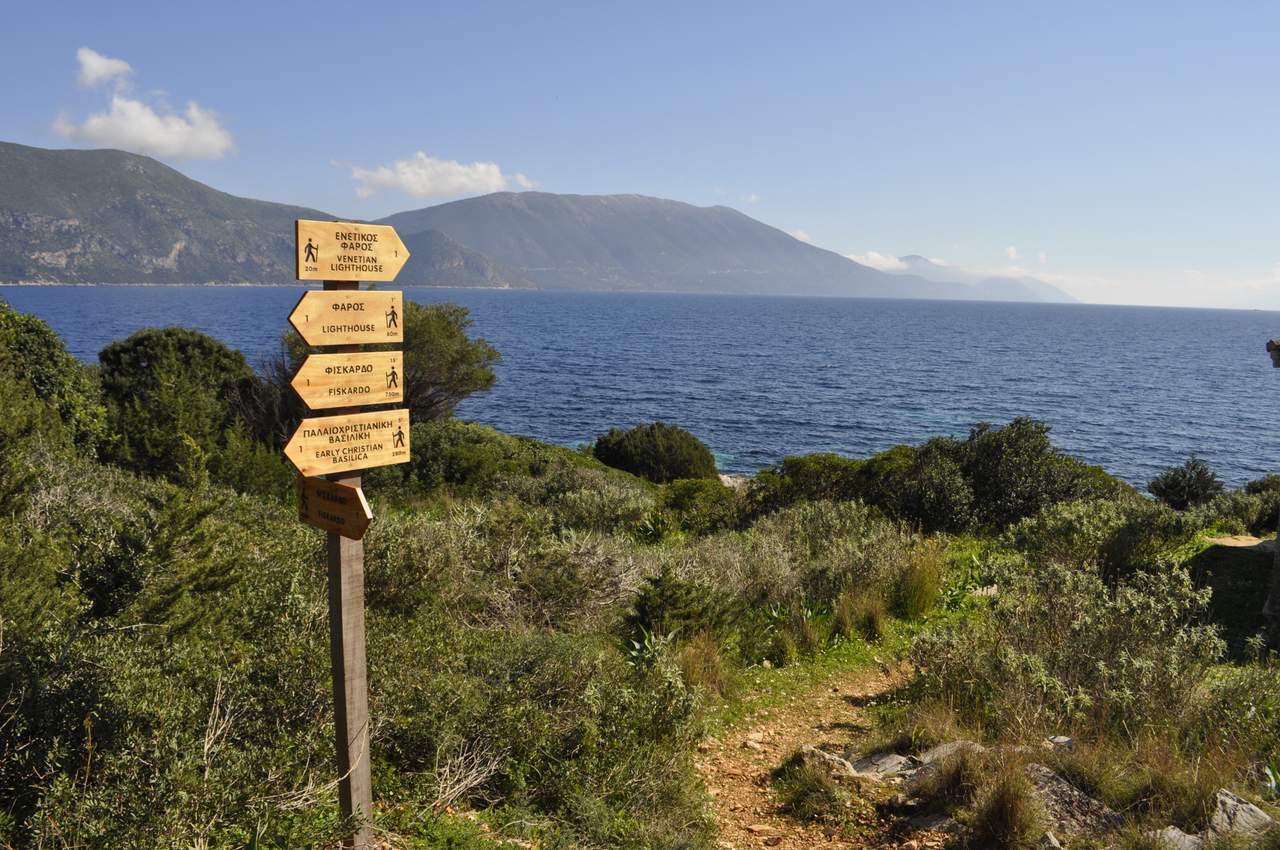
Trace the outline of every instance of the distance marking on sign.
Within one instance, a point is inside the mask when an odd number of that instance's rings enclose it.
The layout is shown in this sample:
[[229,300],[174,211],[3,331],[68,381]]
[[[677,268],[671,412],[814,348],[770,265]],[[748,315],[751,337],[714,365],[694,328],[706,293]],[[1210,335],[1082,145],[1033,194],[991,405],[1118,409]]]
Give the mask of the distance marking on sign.
[[312,290],[304,294],[289,316],[289,322],[309,345],[316,346],[403,342],[403,294],[397,291],[359,290]]
[[392,281],[411,255],[392,226],[329,221],[297,220],[295,228],[297,257],[296,274],[298,280]]
[[403,386],[404,382],[402,351],[309,355],[290,383],[309,408],[314,410],[341,407],[402,402],[404,398]]
[[406,409],[392,410],[303,419],[285,447],[285,455],[302,475],[310,477],[403,463],[409,461],[409,415]]

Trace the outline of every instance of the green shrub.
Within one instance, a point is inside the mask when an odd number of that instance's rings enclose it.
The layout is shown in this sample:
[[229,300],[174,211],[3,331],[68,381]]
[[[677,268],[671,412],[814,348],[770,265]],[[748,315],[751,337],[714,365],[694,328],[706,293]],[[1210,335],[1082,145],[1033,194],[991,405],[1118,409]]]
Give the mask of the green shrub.
[[4,302],[0,302],[0,351],[7,352],[8,372],[19,381],[29,385],[37,398],[49,404],[56,411],[72,441],[85,452],[95,453],[106,438],[106,411],[96,377],[89,368],[79,363],[67,350],[55,332],[44,322],[35,316],[18,312]]
[[1091,467],[1065,455],[1053,447],[1049,439],[1049,425],[1020,416],[1001,429],[983,423],[972,430],[961,451],[961,465],[973,490],[979,525],[994,529],[1002,529],[1023,518],[1034,515],[1050,504],[1072,500],[1118,495],[1132,489],[1095,467]]
[[1015,764],[1001,770],[982,792],[976,803],[965,839],[966,846],[988,850],[1028,850],[1036,846],[1043,831],[1044,813],[1030,781],[1022,772],[1020,766]]
[[919,773],[920,778],[913,789],[913,793],[924,800],[933,808],[950,811],[973,804],[983,784],[995,766],[977,747],[961,745],[952,753]]
[[411,439],[412,457],[403,474],[411,483],[410,492],[427,493],[442,491],[460,497],[510,497],[549,509],[560,526],[575,529],[609,531],[632,526],[656,507],[653,488],[632,476],[612,469],[576,451],[503,434],[488,426],[448,419],[413,424]]
[[693,690],[698,690],[716,697],[721,697],[728,693],[732,685],[732,673],[724,659],[722,649],[716,637],[709,631],[704,630],[697,633],[680,647],[677,654],[677,662],[686,686]]
[[102,388],[110,409],[110,421],[115,440],[112,450],[114,461],[136,471],[176,479],[184,460],[192,456],[183,436],[190,439],[207,459],[221,451],[224,435],[237,421],[234,403],[253,375],[242,354],[197,331],[173,327],[139,331],[125,340],[109,344],[100,354]]
[[707,534],[736,527],[739,523],[741,498],[739,492],[734,488],[726,486],[717,479],[682,479],[671,482],[665,489],[662,496],[663,504],[678,517],[682,528],[690,534]]
[[780,767],[773,771],[771,778],[781,811],[799,820],[825,822],[837,820],[843,815],[848,796],[831,777],[831,771],[827,766],[801,752],[796,752],[787,758]]
[[894,591],[894,602],[898,614],[908,620],[920,619],[934,608],[940,595],[945,571],[945,550],[934,541],[914,547],[897,579]]
[[1180,466],[1170,468],[1159,474],[1148,483],[1148,491],[1163,503],[1177,510],[1184,510],[1206,503],[1223,491],[1223,485],[1205,461],[1193,455]]
[[805,500],[824,498],[836,500],[860,499],[926,531],[962,532],[1001,529],[1061,501],[1118,497],[1133,489],[1099,469],[1070,458],[1051,445],[1047,424],[1019,417],[1000,429],[983,422],[973,428],[966,440],[938,436],[917,448],[901,445],[861,462],[824,454],[789,459],[757,475],[748,489],[749,514],[759,516]]
[[646,634],[665,635],[683,634],[690,636],[702,630],[709,630],[713,633],[724,625],[727,612],[723,603],[711,589],[680,577],[670,563],[665,563],[657,574],[646,578],[623,621],[623,636],[625,640],[642,640]]
[[[1038,515],[1025,519],[1011,527],[1002,539],[1005,544],[1024,553],[1034,564],[1053,562],[1069,566],[1092,565],[1100,569],[1109,583],[1142,570],[1153,569],[1170,560],[1177,549],[1190,542],[1198,531],[1224,521],[1211,513],[1208,504],[1198,511],[1178,512],[1160,503],[1145,499],[1127,497],[1120,499],[1094,499],[1061,503],[1049,506]],[[1217,505],[1225,512],[1238,507],[1231,505]],[[1253,507],[1245,506],[1245,515],[1252,515]]]
[[859,473],[865,462],[846,458],[832,453],[816,453],[803,456],[787,456],[778,464],[760,471],[749,483],[748,498],[752,514],[757,516],[769,513],[803,501],[845,501],[863,497],[864,483]]
[[4,409],[4,415],[0,417],[0,516],[8,515],[20,508],[39,473],[39,455],[46,453],[60,454],[67,446],[66,432],[55,411],[36,396],[31,386],[16,376],[11,355],[0,347],[0,403]]
[[635,474],[657,483],[666,483],[680,479],[694,479],[713,478],[717,475],[714,458],[706,445],[684,429],[660,421],[623,431],[615,428],[598,438],[593,447],[593,455],[605,465]]
[[859,636],[870,642],[879,641],[887,632],[889,614],[883,597],[871,591],[860,591],[846,590],[837,598],[833,611],[833,630],[835,634],[844,637]]
[[1179,568],[1137,573],[1109,589],[1096,569],[1071,567],[1049,562],[1030,572],[1011,564],[994,577],[1000,591],[986,614],[973,621],[935,624],[917,639],[911,655],[922,671],[921,687],[952,704],[967,724],[1020,738],[1062,728],[1088,728],[1125,740],[1189,727],[1202,681],[1225,649],[1213,626],[1201,624],[1209,593],[1194,587],[1186,570]]
[[934,438],[916,453],[913,464],[901,481],[899,495],[891,504],[904,517],[916,522],[926,531],[949,531],[960,532],[972,529],[977,521],[981,508],[962,467],[954,458],[955,442],[944,438]]
[[1111,499],[1063,502],[1051,505],[1034,516],[1025,518],[1009,528],[1004,537],[1005,543],[1025,553],[1034,563],[1050,561],[1068,565],[1101,564],[1108,544],[1125,523],[1127,514],[1124,505]]

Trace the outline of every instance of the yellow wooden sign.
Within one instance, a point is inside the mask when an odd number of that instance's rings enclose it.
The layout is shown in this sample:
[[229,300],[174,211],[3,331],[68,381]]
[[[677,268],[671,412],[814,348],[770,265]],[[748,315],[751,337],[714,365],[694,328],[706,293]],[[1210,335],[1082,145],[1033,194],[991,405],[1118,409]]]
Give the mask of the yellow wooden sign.
[[289,322],[309,345],[318,346],[403,342],[403,295],[398,291],[358,290],[325,290],[305,292],[289,316]]
[[317,409],[403,402],[403,356],[400,351],[332,354],[313,354],[308,356],[290,384],[311,410]]
[[373,518],[371,511],[361,488],[342,483],[316,478],[307,478],[299,476],[298,480],[299,518],[303,523],[353,539],[359,540],[363,537]]
[[409,461],[409,415],[406,409],[303,419],[285,447],[285,455],[302,475],[310,477],[403,463]]
[[392,281],[411,255],[392,226],[328,221],[296,220],[297,278],[303,280],[356,281]]

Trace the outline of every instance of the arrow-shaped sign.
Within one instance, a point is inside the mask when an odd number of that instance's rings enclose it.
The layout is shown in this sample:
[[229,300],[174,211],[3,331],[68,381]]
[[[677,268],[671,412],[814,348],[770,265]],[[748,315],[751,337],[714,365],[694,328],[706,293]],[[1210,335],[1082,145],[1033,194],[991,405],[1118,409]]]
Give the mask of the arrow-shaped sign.
[[284,453],[302,475],[309,477],[409,462],[409,415],[406,409],[303,419],[285,447]]
[[324,479],[298,477],[299,517],[301,521],[315,527],[357,540],[363,537],[373,518],[371,511],[361,488]]
[[328,221],[296,220],[297,279],[305,280],[353,281],[357,280],[392,281],[411,255],[392,226]]
[[308,356],[290,383],[310,409],[316,409],[402,402],[404,378],[401,351],[331,354],[313,354]]
[[289,316],[289,321],[308,344],[315,346],[403,342],[403,297],[401,292],[369,290],[306,291]]

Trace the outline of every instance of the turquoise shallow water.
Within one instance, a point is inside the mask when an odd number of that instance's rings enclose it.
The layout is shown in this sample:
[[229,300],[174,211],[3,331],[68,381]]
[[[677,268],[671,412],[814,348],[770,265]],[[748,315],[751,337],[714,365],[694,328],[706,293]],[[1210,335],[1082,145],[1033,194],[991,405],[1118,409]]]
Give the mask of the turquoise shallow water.
[[[1263,344],[1280,333],[1280,313],[1078,305],[472,290],[408,289],[407,297],[424,302],[452,301],[471,308],[476,331],[504,354],[495,391],[466,401],[459,415],[553,442],[573,445],[607,429],[661,418],[688,427],[712,446],[725,472],[750,473],[789,454],[828,450],[860,457],[902,442],[918,442],[938,433],[963,435],[973,423],[1030,415],[1051,423],[1056,444],[1137,484],[1193,452],[1200,454],[1232,485],[1280,468],[1280,370],[1273,370]],[[257,361],[272,350],[303,287],[5,287],[0,298],[49,321],[78,357],[92,361],[105,344],[146,326],[185,325],[213,334]]]

